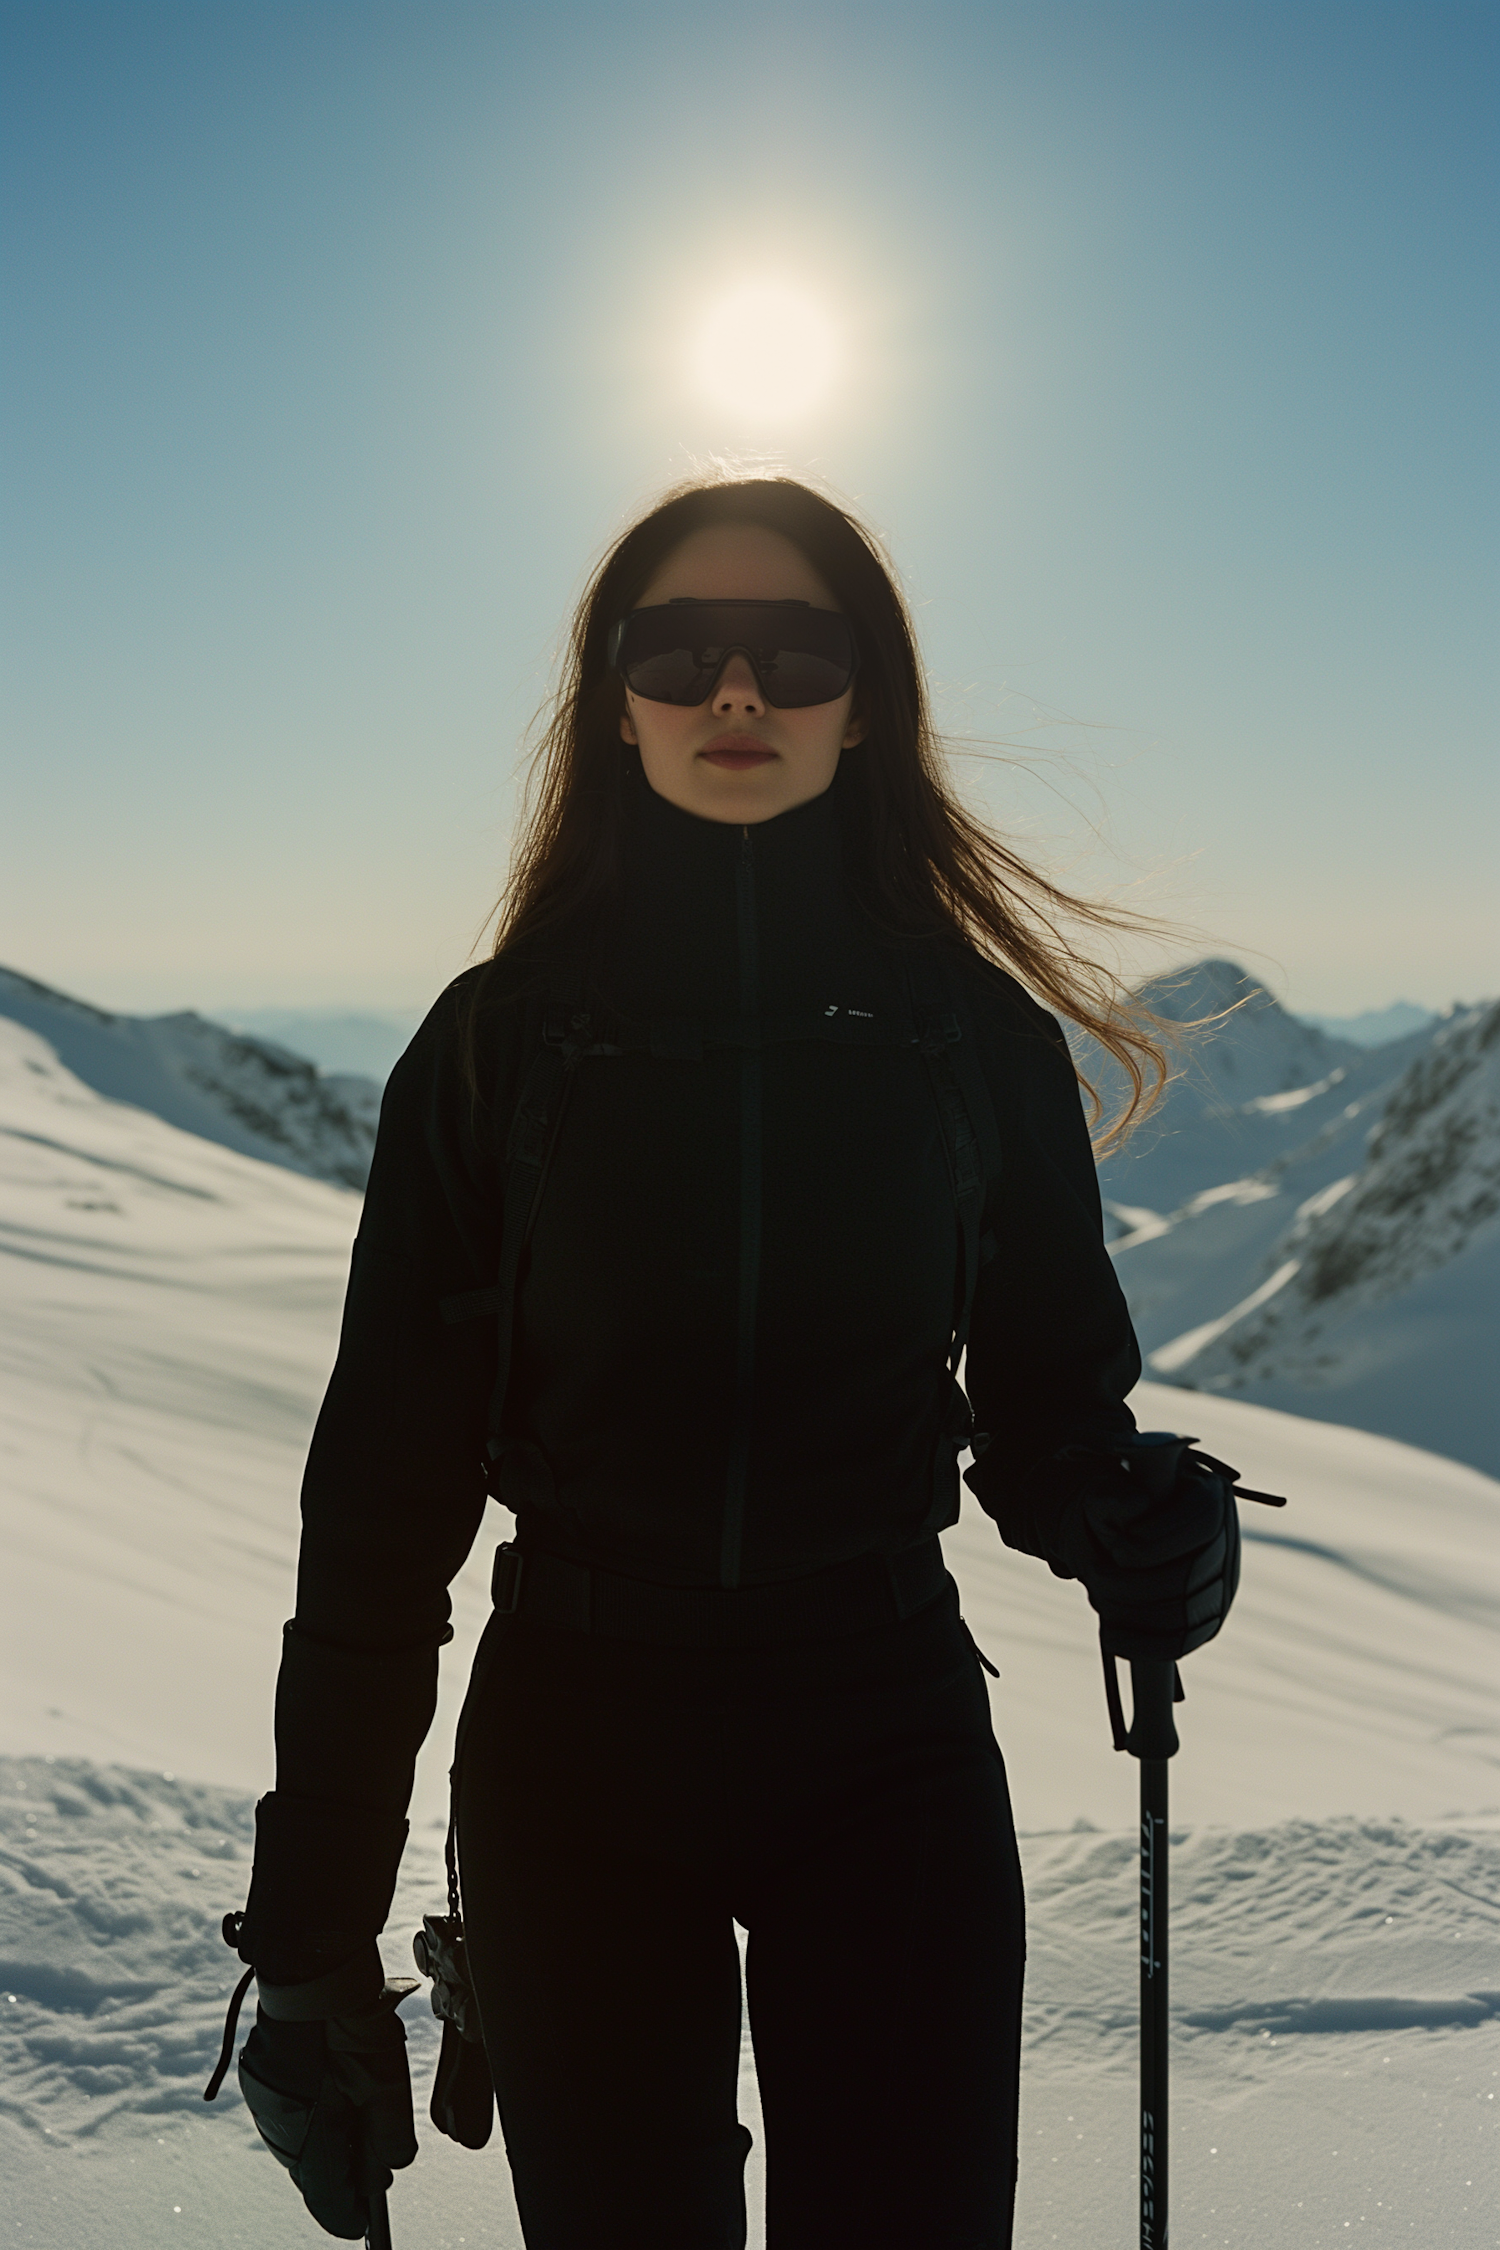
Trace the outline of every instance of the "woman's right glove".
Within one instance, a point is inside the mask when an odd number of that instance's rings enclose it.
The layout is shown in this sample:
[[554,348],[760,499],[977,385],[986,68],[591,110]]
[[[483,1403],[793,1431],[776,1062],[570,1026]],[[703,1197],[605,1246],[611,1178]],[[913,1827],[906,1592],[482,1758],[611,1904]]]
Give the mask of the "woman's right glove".
[[291,2175],[313,2217],[331,2236],[361,2240],[370,2224],[370,2195],[391,2185],[392,2173],[413,2163],[417,2152],[404,2029],[394,2010],[418,1986],[415,1979],[384,1980],[374,1944],[328,1975],[295,1985],[259,1984],[257,2019],[240,2057],[238,2074],[243,2096],[263,2140]]

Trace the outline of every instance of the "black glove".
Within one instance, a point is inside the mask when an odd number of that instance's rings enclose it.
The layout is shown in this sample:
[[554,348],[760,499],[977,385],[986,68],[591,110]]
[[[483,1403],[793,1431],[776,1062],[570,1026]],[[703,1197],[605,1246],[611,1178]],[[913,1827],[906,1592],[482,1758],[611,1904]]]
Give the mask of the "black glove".
[[370,2195],[390,2186],[393,2171],[411,2165],[417,2152],[404,2029],[394,2010],[417,1987],[415,1979],[384,1980],[374,1945],[328,1975],[298,1985],[260,1985],[257,2019],[239,2059],[239,2080],[244,2098],[263,2140],[291,2174],[311,2214],[325,2231],[341,2239],[362,2240],[370,2224]]
[[1101,1642],[1107,1656],[1169,1662],[1201,1646],[1218,1632],[1232,1604],[1240,1572],[1240,1530],[1235,1496],[1237,1472],[1210,1455],[1192,1450],[1195,1440],[1162,1433],[1136,1433],[1108,1447],[1068,1448],[1057,1458],[1071,1492],[1046,1533],[1046,1557],[1057,1576],[1080,1578],[1101,1621]]

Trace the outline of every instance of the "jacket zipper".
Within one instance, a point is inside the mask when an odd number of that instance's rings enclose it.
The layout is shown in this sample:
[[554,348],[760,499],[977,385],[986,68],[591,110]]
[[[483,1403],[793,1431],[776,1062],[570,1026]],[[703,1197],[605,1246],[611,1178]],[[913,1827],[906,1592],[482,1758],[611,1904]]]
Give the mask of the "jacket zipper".
[[740,1212],[736,1368],[722,1528],[720,1576],[723,1587],[736,1587],[739,1580],[752,1420],[756,1325],[760,1271],[762,1208],[762,1063],[758,1037],[759,993],[758,946],[752,840],[745,827],[735,876],[740,1013],[744,1042],[740,1056]]

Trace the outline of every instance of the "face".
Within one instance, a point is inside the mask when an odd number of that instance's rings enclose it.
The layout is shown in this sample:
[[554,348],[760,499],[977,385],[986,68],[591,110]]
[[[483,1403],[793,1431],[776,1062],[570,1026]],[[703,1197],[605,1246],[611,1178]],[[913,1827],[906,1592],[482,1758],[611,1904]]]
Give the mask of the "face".
[[[707,701],[693,708],[642,699],[627,689],[620,729],[624,741],[637,747],[647,782],[656,793],[697,817],[748,825],[764,821],[822,794],[833,782],[841,751],[861,742],[865,722],[852,717],[853,689],[833,703],[782,710],[766,702],[744,655],[732,655]],[[723,525],[693,533],[662,563],[638,601],[639,608],[665,604],[678,597],[726,600],[800,600],[830,611],[839,607],[828,586],[795,545],[775,531],[754,526]]]

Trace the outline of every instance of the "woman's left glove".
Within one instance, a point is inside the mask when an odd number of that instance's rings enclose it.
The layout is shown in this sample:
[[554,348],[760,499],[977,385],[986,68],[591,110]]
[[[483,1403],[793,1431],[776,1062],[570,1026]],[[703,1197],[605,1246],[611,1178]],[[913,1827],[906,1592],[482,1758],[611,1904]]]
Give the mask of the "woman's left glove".
[[384,1980],[374,1945],[327,1975],[298,1985],[260,1984],[257,2019],[241,2054],[238,2075],[244,2099],[264,2142],[290,2173],[314,2219],[329,2233],[342,2239],[362,2240],[370,2222],[370,2194],[388,2188],[394,2171],[412,2164],[417,2151],[404,2028],[394,2010],[418,1986],[415,1979]]
[[1101,1622],[1101,1641],[1107,1655],[1158,1662],[1183,1657],[1217,1634],[1232,1604],[1240,1574],[1241,1539],[1236,1500],[1237,1471],[1195,1447],[1193,1439],[1140,1432],[1107,1449],[1067,1449],[1074,1490],[1048,1542],[1048,1558],[1056,1574],[1080,1579]]

